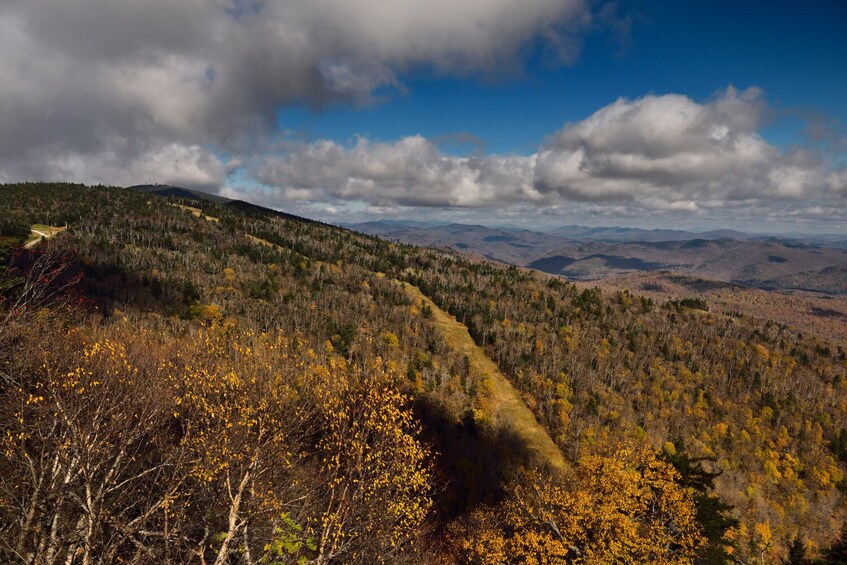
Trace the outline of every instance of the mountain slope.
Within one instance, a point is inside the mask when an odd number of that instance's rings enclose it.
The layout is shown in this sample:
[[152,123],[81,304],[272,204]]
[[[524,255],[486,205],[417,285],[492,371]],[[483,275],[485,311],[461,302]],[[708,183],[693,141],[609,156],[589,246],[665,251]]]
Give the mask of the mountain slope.
[[155,194],[164,197],[171,197],[190,200],[205,201],[221,204],[232,201],[224,197],[201,191],[168,185],[162,185],[156,184],[148,185],[136,185],[128,187],[131,190]]
[[558,446],[554,443],[545,429],[540,425],[512,385],[485,353],[472,339],[466,327],[450,315],[440,309],[416,287],[404,283],[404,289],[419,304],[430,308],[436,325],[445,339],[449,347],[469,360],[470,370],[482,377],[483,385],[490,388],[490,417],[496,422],[511,429],[532,458],[534,462],[561,471],[566,469],[567,465]]
[[[1,551],[11,556],[18,546],[63,554],[110,552],[128,561],[141,550],[178,560],[261,554],[265,547],[294,547],[292,555],[266,557],[286,562],[333,553],[340,562],[431,561],[457,555],[487,530],[475,510],[529,504],[519,468],[531,463],[507,422],[492,417],[496,396],[485,382],[488,370],[456,350],[455,341],[394,280],[412,284],[474,339],[465,352],[485,352],[577,474],[542,475],[542,486],[570,501],[593,495],[585,469],[604,482],[615,469],[650,493],[648,467],[668,478],[663,484],[687,513],[696,499],[684,484],[688,456],[716,475],[712,494],[731,504],[743,527],[733,531],[736,556],[779,559],[799,529],[817,547],[825,547],[837,533],[845,511],[840,487],[847,459],[847,349],[843,342],[805,334],[790,325],[713,312],[694,292],[663,304],[629,292],[582,289],[550,276],[444,251],[394,243],[252,206],[181,200],[114,188],[59,185],[2,186],[0,215],[19,235],[5,236],[0,331],[0,417],[7,433],[0,456],[4,493],[0,500]],[[69,229],[28,252],[17,248],[34,223],[66,224]],[[101,474],[79,468],[81,453],[98,453],[97,469],[115,468],[130,482],[112,492]],[[69,482],[33,482],[26,457],[50,474],[55,454]],[[94,510],[79,505],[87,486],[105,495]],[[711,548],[725,547],[729,525],[708,541]],[[591,535],[579,529],[569,532],[578,551]],[[90,519],[94,525],[89,543],[75,528]],[[600,497],[597,502],[613,510],[627,501]],[[57,533],[51,541],[52,508],[57,509]],[[436,541],[429,545],[420,535],[428,527]],[[27,509],[34,499],[35,514],[27,527]],[[144,550],[123,536],[131,530]],[[97,437],[96,446],[79,443],[85,437]],[[203,209],[200,217],[179,205]]]

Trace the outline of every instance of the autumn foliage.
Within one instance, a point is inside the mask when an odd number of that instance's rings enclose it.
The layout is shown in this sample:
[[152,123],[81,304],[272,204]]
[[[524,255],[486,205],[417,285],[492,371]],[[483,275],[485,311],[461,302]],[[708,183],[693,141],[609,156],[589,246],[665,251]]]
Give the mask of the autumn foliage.
[[[0,217],[14,219],[18,236],[0,237],[0,562],[23,563],[537,563],[679,563],[774,562],[787,557],[794,539],[812,557],[838,554],[847,466],[847,358],[844,345],[765,320],[708,313],[695,298],[666,305],[626,292],[584,291],[557,279],[441,251],[395,244],[248,205],[181,202],[115,188],[59,185],[0,186]],[[507,423],[492,417],[491,383],[435,328],[433,308],[452,313],[511,383],[572,468],[560,475],[534,470]],[[68,224],[68,230],[26,252],[19,249],[25,226],[40,222]],[[413,284],[436,305],[417,306],[398,282]],[[204,208],[200,217],[178,206],[187,204]]]
[[0,510],[6,526],[2,550],[27,562],[51,563],[79,557],[81,563],[193,561],[229,563],[232,555],[244,555],[247,562],[290,560],[380,562],[412,551],[430,504],[430,478],[426,465],[427,452],[418,441],[418,429],[406,409],[408,402],[391,384],[397,379],[377,364],[369,374],[355,374],[342,359],[319,359],[311,351],[283,335],[241,333],[220,328],[202,329],[166,340],[124,322],[105,328],[53,332],[50,337],[26,336],[40,351],[30,358],[5,359],[4,374],[15,383],[3,395],[2,465],[4,477]]
[[510,562],[536,565],[547,563],[634,563],[679,564],[692,563],[697,552],[705,543],[695,518],[695,509],[691,494],[678,484],[679,477],[673,466],[657,458],[655,453],[643,447],[622,446],[609,455],[588,456],[581,460],[572,475],[558,478],[545,477],[533,472],[524,473],[509,490],[505,501],[496,508],[486,508],[475,511],[464,526],[455,528],[457,548],[464,562],[486,564]]

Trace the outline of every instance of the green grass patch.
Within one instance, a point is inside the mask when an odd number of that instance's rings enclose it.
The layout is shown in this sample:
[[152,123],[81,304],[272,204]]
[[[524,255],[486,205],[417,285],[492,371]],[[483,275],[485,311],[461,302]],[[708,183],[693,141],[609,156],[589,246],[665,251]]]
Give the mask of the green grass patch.
[[31,233],[24,243],[24,247],[31,247],[35,245],[43,238],[50,238],[65,230],[66,226],[52,226],[44,224],[34,224],[31,228]]

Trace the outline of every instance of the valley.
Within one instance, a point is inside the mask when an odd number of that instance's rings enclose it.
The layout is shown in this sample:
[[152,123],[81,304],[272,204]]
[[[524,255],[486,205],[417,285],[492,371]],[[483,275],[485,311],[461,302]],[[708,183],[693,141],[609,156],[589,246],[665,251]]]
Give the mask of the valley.
[[398,241],[449,248],[497,261],[535,269],[577,281],[596,281],[627,273],[663,271],[765,289],[798,290],[835,295],[847,295],[847,239],[834,237],[814,236],[787,238],[753,235],[727,231],[699,233],[665,230],[642,230],[603,228],[560,229],[545,233],[524,230],[465,225],[412,226],[377,222],[351,225],[352,229]]

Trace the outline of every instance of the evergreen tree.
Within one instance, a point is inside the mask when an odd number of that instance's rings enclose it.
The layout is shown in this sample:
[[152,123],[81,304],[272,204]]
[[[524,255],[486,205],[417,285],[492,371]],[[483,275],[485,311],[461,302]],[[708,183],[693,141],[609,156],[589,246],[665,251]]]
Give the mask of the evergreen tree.
[[805,542],[799,533],[788,546],[788,557],[783,561],[784,565],[810,565],[811,561],[806,557],[806,547]]
[[714,461],[710,458],[691,458],[680,450],[675,453],[664,452],[664,457],[681,474],[680,485],[694,490],[694,500],[696,508],[696,518],[708,543],[697,555],[696,560],[697,565],[720,565],[733,562],[732,553],[735,543],[726,536],[728,532],[739,525],[739,521],[730,515],[733,506],[726,503],[712,493],[714,486],[714,479],[721,473],[707,471],[703,466],[703,461]]
[[832,546],[826,551],[823,563],[827,565],[847,564],[847,521],[842,526],[842,527],[839,537],[834,542]]

